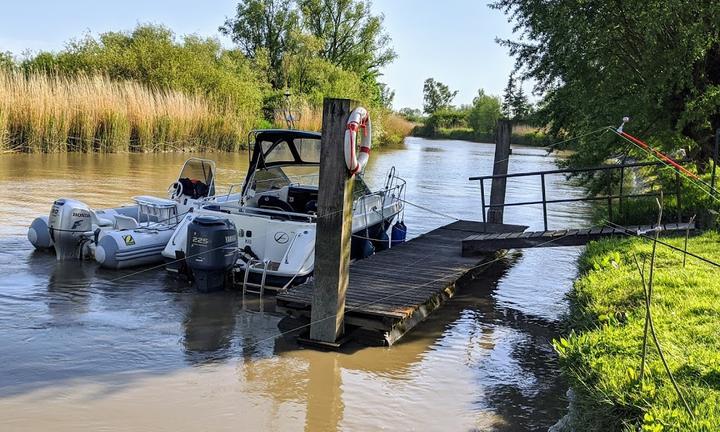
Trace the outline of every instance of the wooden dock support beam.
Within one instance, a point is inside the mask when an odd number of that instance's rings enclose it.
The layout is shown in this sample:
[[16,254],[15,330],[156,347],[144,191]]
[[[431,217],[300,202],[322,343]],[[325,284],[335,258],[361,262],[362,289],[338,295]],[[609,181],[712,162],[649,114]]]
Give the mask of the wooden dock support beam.
[[343,323],[345,308],[345,299],[349,275],[350,253],[354,177],[349,175],[344,158],[343,144],[347,121],[352,109],[357,105],[350,100],[325,98],[323,107],[319,181],[318,212],[315,248],[314,281],[311,310],[310,340],[332,344],[343,334]]
[[[504,175],[508,173],[509,158],[510,154],[511,124],[510,120],[501,119],[497,121],[496,130],[496,145],[493,169],[493,176]],[[504,207],[499,206],[505,204],[506,188],[507,178],[502,178],[493,178],[492,181],[490,197],[490,207],[487,214],[487,222],[495,224],[503,224]]]

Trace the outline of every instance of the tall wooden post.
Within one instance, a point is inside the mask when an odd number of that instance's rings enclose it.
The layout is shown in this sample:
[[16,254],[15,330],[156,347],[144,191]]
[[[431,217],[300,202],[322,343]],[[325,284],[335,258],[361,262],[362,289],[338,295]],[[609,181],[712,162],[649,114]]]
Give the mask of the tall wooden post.
[[352,196],[354,178],[350,176],[344,158],[343,143],[347,120],[355,103],[346,99],[333,99],[325,98],[323,106],[322,131],[320,161],[318,208],[316,231],[314,275],[314,286],[311,315],[310,339],[333,344],[342,333],[346,291],[348,284],[353,201]]
[[[510,152],[511,124],[510,120],[504,120],[502,119],[497,121],[496,132],[496,145],[493,169],[493,176],[504,175],[508,173],[508,168]],[[493,178],[492,181],[490,197],[490,207],[488,211],[487,219],[488,223],[503,224],[504,207],[491,207],[495,205],[501,205],[505,203],[506,187],[507,178],[503,177],[501,178]]]

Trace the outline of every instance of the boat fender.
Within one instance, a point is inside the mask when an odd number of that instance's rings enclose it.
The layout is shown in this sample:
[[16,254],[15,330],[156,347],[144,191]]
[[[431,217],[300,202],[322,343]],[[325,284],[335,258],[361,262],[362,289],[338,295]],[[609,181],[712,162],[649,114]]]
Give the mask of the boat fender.
[[[368,112],[364,107],[358,107],[352,111],[347,122],[344,140],[344,154],[347,168],[353,175],[361,171],[366,165],[369,159],[372,143],[372,127]],[[359,150],[356,154],[356,148],[358,133],[359,129],[363,129],[359,146]]]
[[372,235],[373,239],[372,242],[376,253],[388,249],[390,245],[390,239],[386,231],[386,227],[385,223],[381,223],[378,227],[374,235]]
[[351,243],[351,259],[363,259],[368,257],[374,254],[375,250],[373,242],[365,238],[357,237],[353,237]]
[[391,246],[394,246],[398,244],[404,243],[406,239],[407,228],[403,221],[397,221],[393,226],[391,232]]

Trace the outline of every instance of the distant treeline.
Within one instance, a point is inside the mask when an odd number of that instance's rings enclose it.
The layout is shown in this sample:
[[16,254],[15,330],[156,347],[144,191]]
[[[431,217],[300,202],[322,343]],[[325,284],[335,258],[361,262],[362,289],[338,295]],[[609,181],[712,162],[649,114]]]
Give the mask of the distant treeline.
[[532,125],[534,109],[522,91],[522,86],[517,85],[511,76],[502,101],[496,96],[486,94],[481,88],[471,105],[453,106],[452,101],[458,92],[450,90],[448,86],[432,78],[426,80],[423,87],[424,99],[424,110],[405,108],[398,112],[408,120],[416,124],[411,135],[436,139],[451,139],[481,142],[494,142],[497,121],[501,118],[511,119],[515,124],[513,128],[512,143],[517,144],[535,146],[542,146],[550,144],[552,140],[545,133],[543,128]]
[[250,128],[284,126],[289,107],[298,127],[319,129],[321,100],[326,96],[357,99],[371,110],[375,144],[399,144],[413,126],[390,111],[393,93],[378,81],[378,69],[395,58],[382,24],[382,17],[373,15],[365,1],[353,0],[326,3],[319,0],[243,0],[237,7],[236,15],[226,20],[220,31],[231,37],[239,48],[225,49],[217,39],[188,36],[177,38],[170,29],[155,25],[141,25],[130,32],[109,32],[72,41],[60,52],[40,52],[20,59],[9,53],[0,53],[0,149],[4,151],[145,151],[179,149],[234,150],[243,144]]

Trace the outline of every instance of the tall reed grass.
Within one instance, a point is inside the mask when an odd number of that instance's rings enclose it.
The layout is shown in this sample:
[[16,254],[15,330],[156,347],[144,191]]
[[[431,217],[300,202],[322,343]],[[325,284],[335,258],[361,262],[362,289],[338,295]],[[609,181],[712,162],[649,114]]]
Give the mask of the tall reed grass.
[[[394,147],[402,145],[405,137],[409,136],[415,126],[415,124],[394,113],[387,110],[379,109],[370,109],[370,116],[372,121],[374,145],[382,147]],[[322,109],[310,107],[305,105],[296,110],[292,110],[292,114],[295,120],[294,127],[299,130],[320,131],[322,127]],[[279,110],[275,112],[274,126],[282,128],[287,127],[287,123],[285,119],[286,111]]]
[[58,152],[73,151],[88,152],[161,151],[190,149],[203,150],[237,150],[256,117],[244,116],[233,109],[231,103],[226,103],[224,107],[201,96],[174,91],[149,88],[133,81],[114,81],[104,76],[89,76],[81,75],[72,77],[0,71],[0,152]]

